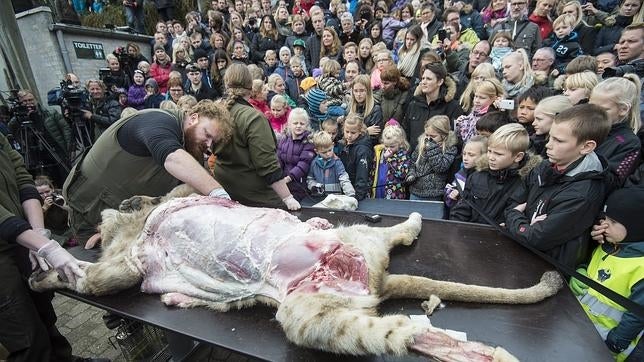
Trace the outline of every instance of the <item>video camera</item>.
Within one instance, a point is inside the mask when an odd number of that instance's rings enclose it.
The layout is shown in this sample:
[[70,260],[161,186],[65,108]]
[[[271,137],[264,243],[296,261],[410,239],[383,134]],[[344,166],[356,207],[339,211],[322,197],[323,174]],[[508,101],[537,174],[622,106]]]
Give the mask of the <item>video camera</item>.
[[87,97],[85,90],[73,86],[72,81],[71,80],[63,79],[60,83],[60,87],[55,88],[48,92],[48,105],[52,106],[57,105],[61,106],[61,110],[68,110],[69,117],[72,119],[80,119],[81,109],[86,109]]
[[612,67],[604,69],[602,76],[604,79],[612,77],[620,77],[624,76],[624,74],[628,73],[632,73],[636,74],[640,78],[644,77],[644,59],[640,59],[620,66]]
[[118,47],[114,50],[113,54],[118,58],[120,65],[121,69],[125,69],[129,65],[130,59],[130,57],[127,51],[127,47]]

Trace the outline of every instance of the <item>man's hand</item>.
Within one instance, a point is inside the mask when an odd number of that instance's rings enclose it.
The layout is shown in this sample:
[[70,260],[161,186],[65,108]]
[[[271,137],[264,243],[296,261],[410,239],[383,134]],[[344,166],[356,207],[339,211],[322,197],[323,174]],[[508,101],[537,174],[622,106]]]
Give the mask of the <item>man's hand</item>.
[[82,118],[87,120],[91,119],[92,115],[92,112],[87,110],[81,110],[82,115],[81,116]]
[[77,278],[85,277],[85,272],[80,268],[79,263],[71,254],[64,249],[55,240],[51,240],[43,246],[37,251],[37,255],[43,258],[59,273],[60,277],[66,280],[75,286]]
[[226,199],[231,200],[231,198],[229,194],[225,191],[223,187],[220,187],[216,188],[211,191],[208,196],[215,197],[223,198]]
[[522,203],[524,204],[517,205],[514,209],[522,213],[525,211],[527,204],[528,203]]
[[292,211],[299,210],[301,207],[300,203],[291,195],[288,196],[288,197],[282,200],[286,206],[288,210]]

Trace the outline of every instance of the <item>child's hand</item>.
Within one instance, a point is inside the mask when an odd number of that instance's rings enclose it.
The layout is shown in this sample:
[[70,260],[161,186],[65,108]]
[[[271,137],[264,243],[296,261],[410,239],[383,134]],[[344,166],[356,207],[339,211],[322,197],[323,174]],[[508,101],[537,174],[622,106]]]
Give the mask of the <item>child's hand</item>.
[[605,220],[601,220],[599,224],[597,224],[593,225],[592,229],[590,234],[592,239],[596,241],[600,244],[603,244],[606,240],[607,242],[606,235],[607,234],[605,234],[608,229],[609,225],[608,224]]
[[454,189],[448,194],[448,198],[453,199],[451,200],[457,201],[459,197],[459,193],[458,190]]
[[388,148],[384,150],[383,155],[384,158],[388,158],[392,156],[393,152],[391,151],[392,150]]
[[416,176],[412,175],[409,175],[405,180],[405,184],[410,185],[416,182]]
[[375,136],[379,135],[381,131],[380,127],[376,125],[372,125],[372,126],[367,127],[367,131],[370,136]]
[[287,177],[284,177],[285,182],[288,183],[292,181],[291,177],[289,176],[285,176]]
[[[579,280],[573,277],[569,282],[569,286],[571,290],[575,296],[579,296],[585,294],[587,289],[588,289],[588,286]],[[583,275],[588,276],[587,274],[587,270],[584,268],[579,268],[578,267],[577,272]]]

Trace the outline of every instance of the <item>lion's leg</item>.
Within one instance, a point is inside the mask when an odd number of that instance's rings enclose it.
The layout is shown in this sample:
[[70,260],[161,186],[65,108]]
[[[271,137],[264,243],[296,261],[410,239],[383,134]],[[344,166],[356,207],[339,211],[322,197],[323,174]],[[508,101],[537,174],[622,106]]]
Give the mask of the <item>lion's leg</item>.
[[147,208],[152,207],[169,200],[173,198],[188,196],[198,192],[193,187],[186,184],[177,186],[164,196],[153,197],[136,195],[128,199],[122,201],[119,207],[119,211],[124,212],[130,212],[139,211]]
[[362,245],[369,245],[369,247],[373,247],[374,242],[382,242],[387,252],[391,248],[397,245],[411,245],[418,236],[422,227],[422,218],[419,213],[413,212],[406,221],[389,227],[372,227],[365,225],[355,225],[336,229],[338,234],[345,243],[359,246]]
[[383,284],[383,299],[396,298],[411,298],[426,299],[433,295],[445,300],[468,302],[512,304],[528,304],[538,302],[557,293],[564,283],[557,272],[552,271],[544,273],[539,283],[528,288],[512,289],[489,287],[435,280],[419,276],[403,275],[386,275]]
[[444,361],[493,361],[497,349],[475,342],[465,342],[456,340],[441,331],[413,321],[404,315],[376,316],[373,307],[374,301],[368,297],[361,300],[356,297],[352,298],[321,293],[293,293],[286,298],[279,308],[276,317],[281,324],[289,340],[301,346],[350,355],[381,354],[403,355],[413,350]]

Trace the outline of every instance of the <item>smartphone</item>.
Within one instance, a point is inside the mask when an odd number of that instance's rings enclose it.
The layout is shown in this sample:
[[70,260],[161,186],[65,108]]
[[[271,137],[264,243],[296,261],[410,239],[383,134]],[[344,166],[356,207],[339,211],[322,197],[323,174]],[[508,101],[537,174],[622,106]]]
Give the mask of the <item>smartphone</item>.
[[443,42],[447,37],[447,30],[445,29],[439,29],[438,32],[438,38],[440,42]]
[[514,110],[514,100],[510,99],[504,99],[499,102],[499,108],[503,110]]

